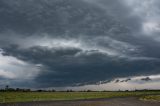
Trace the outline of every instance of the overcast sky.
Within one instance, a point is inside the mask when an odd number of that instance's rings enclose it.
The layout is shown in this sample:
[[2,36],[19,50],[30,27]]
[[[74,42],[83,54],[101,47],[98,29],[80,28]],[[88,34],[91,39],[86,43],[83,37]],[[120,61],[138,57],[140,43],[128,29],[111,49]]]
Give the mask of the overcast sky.
[[7,85],[14,87],[41,88],[52,88],[67,89],[71,88],[76,89],[112,90],[121,89],[160,89],[160,79],[160,0],[0,0],[0,87]]

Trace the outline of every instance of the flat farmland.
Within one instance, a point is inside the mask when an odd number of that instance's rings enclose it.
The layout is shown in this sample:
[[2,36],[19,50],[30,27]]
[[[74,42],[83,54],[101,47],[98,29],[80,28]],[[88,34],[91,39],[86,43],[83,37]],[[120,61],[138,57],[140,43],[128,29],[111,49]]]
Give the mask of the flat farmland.
[[103,99],[115,98],[132,97],[144,98],[144,99],[151,95],[153,95],[150,98],[154,99],[154,95],[158,98],[160,94],[160,91],[138,91],[136,92],[0,92],[0,103],[2,104],[7,103],[11,103],[28,102],[45,101],[65,101],[80,100]]

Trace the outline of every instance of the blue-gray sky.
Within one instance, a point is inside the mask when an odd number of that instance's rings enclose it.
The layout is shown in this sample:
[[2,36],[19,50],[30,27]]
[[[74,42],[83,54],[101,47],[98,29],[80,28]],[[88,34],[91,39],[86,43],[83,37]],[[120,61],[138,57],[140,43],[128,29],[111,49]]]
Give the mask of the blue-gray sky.
[[[44,88],[60,87],[62,88],[71,87],[76,87],[80,88],[87,87],[91,89],[90,85],[108,84],[115,82],[109,86],[113,88],[118,86],[123,89],[137,88],[147,88],[151,82],[151,81],[157,84],[153,85],[157,90],[160,86],[154,86],[160,83],[160,35],[160,2],[157,0],[0,0],[0,86],[2,87],[8,85],[15,87]],[[139,84],[143,84],[143,87],[139,87]],[[99,88],[97,86],[96,89],[104,88],[104,86]],[[124,79],[121,81],[118,79]]]

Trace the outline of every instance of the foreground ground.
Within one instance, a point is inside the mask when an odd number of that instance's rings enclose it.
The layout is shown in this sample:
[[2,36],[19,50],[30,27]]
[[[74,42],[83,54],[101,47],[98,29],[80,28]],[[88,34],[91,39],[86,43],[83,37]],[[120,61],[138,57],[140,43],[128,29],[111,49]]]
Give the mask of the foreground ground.
[[40,102],[35,102],[19,103],[14,103],[4,104],[0,104],[0,106],[160,106],[160,102],[156,102],[144,101],[139,100],[139,98],[135,97],[123,97],[125,98],[120,98],[104,99],[100,99],[84,100],[68,101],[56,101]]
[[[77,100],[88,99],[105,98],[123,97],[129,97],[138,96],[155,95],[160,95],[160,91],[142,91],[140,92],[0,92],[0,103],[20,102],[24,102],[41,101],[47,101],[64,100]],[[146,99],[146,97],[142,98],[145,99]]]
[[137,92],[0,92],[0,106],[65,106],[63,105],[68,106],[160,106],[160,91],[141,91]]

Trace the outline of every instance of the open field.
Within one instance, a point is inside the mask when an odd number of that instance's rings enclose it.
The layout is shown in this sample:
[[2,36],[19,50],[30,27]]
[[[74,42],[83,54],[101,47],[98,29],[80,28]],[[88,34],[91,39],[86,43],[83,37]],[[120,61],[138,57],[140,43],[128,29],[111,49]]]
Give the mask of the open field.
[[[79,100],[94,99],[103,98],[107,99],[107,98],[124,97],[148,97],[145,95],[160,95],[160,91],[138,91],[140,92],[136,91],[138,92],[0,92],[0,103],[4,103],[19,102],[25,102],[42,101],[49,101],[66,100]],[[158,96],[157,96],[158,98],[160,97]]]

